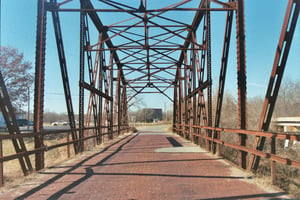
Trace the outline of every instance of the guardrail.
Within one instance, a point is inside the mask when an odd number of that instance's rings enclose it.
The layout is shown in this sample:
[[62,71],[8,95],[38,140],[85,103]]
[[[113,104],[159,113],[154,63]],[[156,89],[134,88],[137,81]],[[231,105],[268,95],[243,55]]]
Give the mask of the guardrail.
[[[96,146],[96,142],[95,141],[97,137],[102,137],[109,134],[113,134],[114,137],[116,133],[120,131],[122,133],[129,130],[129,127],[126,125],[113,125],[113,131],[109,132],[104,132],[100,134],[96,135],[92,135],[88,136],[84,135],[84,136],[85,137],[70,141],[70,133],[76,131],[85,131],[94,130],[97,128],[105,129],[109,127],[107,126],[96,127],[80,128],[72,129],[54,130],[44,131],[37,133],[32,132],[28,133],[14,134],[16,135],[10,134],[1,134],[0,137],[0,187],[2,187],[4,183],[4,168],[3,166],[4,162],[9,161],[16,159],[18,159],[26,155],[27,156],[37,153],[42,152],[46,152],[60,147],[67,146],[67,153],[68,159],[70,156],[70,145],[77,143],[86,141],[92,139],[94,139],[94,146]],[[4,156],[3,155],[3,140],[10,140],[20,138],[32,138],[37,136],[38,135],[42,136],[42,137],[53,134],[62,134],[65,133],[67,138],[67,142],[63,142],[58,144],[49,145],[44,145],[43,147],[39,148],[35,148],[35,149]],[[120,130],[118,130],[118,127],[120,127]]]
[[[224,128],[218,128],[203,126],[194,125],[178,124],[174,124],[173,129],[178,134],[182,136],[189,136],[189,138],[198,137],[204,139],[207,146],[210,141],[211,145],[218,145],[218,148],[215,148],[218,150],[217,154],[220,154],[220,149],[223,145],[237,150],[249,153],[271,160],[271,175],[272,183],[275,184],[276,176],[276,162],[291,166],[300,169],[300,161],[293,160],[288,158],[284,158],[276,155],[276,139],[280,139],[285,140],[287,139],[293,141],[300,141],[300,135],[295,133],[296,134],[286,134],[271,132],[267,132],[247,130],[236,129]],[[271,139],[270,147],[273,152],[270,153],[251,148],[237,144],[232,143],[219,139],[207,136],[205,133],[201,134],[201,129],[203,130],[216,131],[221,133],[219,134],[232,133],[266,137]],[[210,152],[213,148],[206,146],[206,149]],[[193,129],[198,129],[198,133],[191,131]]]

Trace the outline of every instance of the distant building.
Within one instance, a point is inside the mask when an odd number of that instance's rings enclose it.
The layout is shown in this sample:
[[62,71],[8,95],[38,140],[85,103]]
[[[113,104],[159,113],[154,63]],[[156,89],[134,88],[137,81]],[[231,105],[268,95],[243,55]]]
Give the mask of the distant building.
[[162,120],[162,109],[154,108],[146,108],[144,109],[143,110],[144,117],[144,121],[149,122],[156,122]]

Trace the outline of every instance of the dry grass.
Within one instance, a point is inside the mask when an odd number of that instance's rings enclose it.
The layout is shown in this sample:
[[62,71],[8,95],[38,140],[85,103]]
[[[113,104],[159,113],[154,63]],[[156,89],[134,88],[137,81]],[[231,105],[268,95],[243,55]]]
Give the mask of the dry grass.
[[[4,165],[3,169],[4,173],[4,180],[5,188],[13,187],[16,185],[18,185],[26,180],[30,179],[33,177],[31,176],[24,177],[18,159],[13,159],[15,160],[8,161],[3,164]],[[54,165],[67,159],[67,147],[61,147],[45,152],[45,167],[53,166]],[[4,140],[3,143],[3,156],[7,156],[10,155],[15,154],[15,150],[11,140]],[[66,138],[57,137],[56,138],[46,139],[45,141],[45,145],[51,145],[61,143],[66,141]],[[30,150],[34,149],[34,144],[33,140],[26,139],[25,141],[26,149]],[[30,155],[30,159],[32,167],[34,168],[35,166],[35,157],[34,155]],[[74,152],[71,147],[71,155],[74,155]]]
[[[32,180],[36,179],[36,172],[31,172],[33,173],[27,176],[24,176],[18,160],[19,159],[15,159],[10,161],[4,162],[4,187],[0,188],[0,192],[8,190],[9,188],[13,188]],[[76,157],[74,151],[73,145],[70,145],[70,158],[68,158],[68,151],[67,146],[57,148],[45,152],[45,168],[53,166]],[[92,139],[85,141],[86,151],[80,154],[79,156],[91,154],[96,150],[98,150],[111,143],[131,133],[126,133],[118,137],[116,137],[112,140],[109,140],[107,135],[103,137],[103,143],[100,145],[94,146],[94,140]],[[66,134],[57,134],[53,135],[44,137],[44,144],[48,146],[66,142],[67,140]],[[11,155],[15,153],[14,147],[11,140],[3,140],[3,156]],[[34,149],[34,143],[33,139],[25,139],[26,150],[30,150]],[[35,155],[30,155],[30,161],[34,169],[35,167]],[[91,130],[88,134],[89,135],[93,134]]]

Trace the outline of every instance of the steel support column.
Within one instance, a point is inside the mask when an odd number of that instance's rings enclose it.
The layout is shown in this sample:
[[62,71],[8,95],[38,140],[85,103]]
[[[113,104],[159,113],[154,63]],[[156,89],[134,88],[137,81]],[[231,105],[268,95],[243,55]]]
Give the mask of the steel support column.
[[174,99],[173,104],[173,123],[172,128],[173,132],[177,131],[176,132],[178,135],[178,131],[175,129],[179,129],[178,128],[176,124],[178,124],[178,118],[179,118],[177,114],[178,112],[179,103],[178,98],[178,69],[176,75],[176,76],[174,84],[174,92],[173,101]]
[[[237,68],[238,78],[237,76],[238,82],[238,106],[239,124],[239,128],[242,129],[246,129],[247,127],[247,104],[246,81],[246,71],[245,38],[245,34],[244,11],[244,0],[238,0],[237,3],[238,5],[236,15],[236,24],[237,46]],[[246,169],[247,153],[248,152],[242,151],[239,152],[240,166],[245,169]],[[239,137],[240,145],[243,146],[247,146],[247,135],[244,134],[240,134]]]
[[[125,125],[127,132],[129,127],[128,122],[128,108],[127,101],[128,103],[127,98],[127,89],[126,85],[123,85],[122,88],[122,96],[121,101],[122,99],[121,106],[121,112],[122,116],[121,119],[122,125],[124,127]],[[121,128],[123,129],[124,131],[124,128]]]
[[178,121],[180,125],[179,128],[181,130],[179,133],[179,135],[183,136],[185,135],[184,132],[181,131],[185,129],[184,128],[182,125],[183,123],[184,125],[184,105],[183,98],[184,100],[183,95],[183,82],[182,71],[180,67],[178,69],[178,78],[179,86],[178,91],[179,89],[179,95],[178,99],[179,103],[178,114],[179,119]]
[[[210,83],[207,88],[207,124],[208,126],[212,126],[212,83],[211,85],[212,81],[211,66],[212,68],[211,59],[211,25],[210,20],[211,22],[210,14],[210,10],[206,11],[206,16],[207,32],[206,30],[207,38],[206,45],[207,49],[206,54],[207,52],[207,79],[208,83]],[[208,130],[208,137],[212,137],[212,131],[210,130]],[[211,150],[212,144],[213,143],[209,142],[209,150]],[[207,8],[210,8],[210,1],[208,1]]]
[[[113,137],[113,98],[109,99],[106,98],[105,100],[104,109],[104,114],[103,112],[104,118],[104,124],[106,124],[108,133],[109,139],[112,139]],[[110,55],[110,59],[108,67],[105,67],[103,73],[104,71],[104,78],[105,94],[108,96],[112,96],[113,94],[113,54],[111,51]]]
[[[35,149],[41,148],[44,146],[42,133],[43,129],[43,125],[44,93],[45,69],[45,59],[46,37],[46,25],[47,15],[46,6],[47,0],[40,0],[37,2],[38,8],[37,23],[36,44],[35,67],[35,79],[34,102],[34,125],[33,130],[36,135],[34,139],[35,143]],[[44,169],[44,151],[40,151],[35,154],[35,164],[36,170]]]
[[[85,58],[84,54],[85,44],[85,24],[86,14],[85,12],[81,12],[80,15],[80,47],[79,70],[79,130],[79,139],[83,138],[84,134],[84,129],[83,131],[84,125],[84,86],[83,88],[84,80],[84,74]],[[78,146],[78,152],[82,152],[83,150],[83,141],[79,141]],[[85,1],[81,0],[80,2],[81,4],[81,8],[85,7],[83,6]]]
[[[206,126],[208,125],[208,119],[205,102],[204,91],[207,87],[207,84],[212,84],[204,81],[205,72],[205,68],[207,68],[207,63],[206,59],[207,55],[207,48],[203,50],[201,52],[201,56],[199,61],[198,72],[198,79],[199,79],[198,83],[200,88],[201,88],[198,93],[198,102],[197,109],[198,111],[197,116],[198,120],[197,122],[200,126],[201,122]],[[203,19],[203,21],[202,42],[206,47],[208,34],[207,33],[207,20],[206,15]],[[209,149],[209,142],[206,138],[205,141],[205,146],[208,151]],[[206,130],[204,134],[209,137],[210,132]],[[201,129],[198,129],[198,133],[201,134]],[[200,140],[198,143],[199,143],[200,146]]]
[[[198,58],[197,60],[198,53],[196,49],[195,51],[196,46],[195,45],[197,42],[195,33],[193,33],[192,36],[192,41],[193,39],[192,45],[191,58],[191,62],[192,76],[191,74],[192,82],[192,91],[195,91],[196,87],[197,89],[196,83],[198,82],[196,78],[197,78],[197,64]],[[189,124],[193,125],[197,125],[197,97],[195,94],[192,99],[192,122]],[[196,137],[195,139],[194,133],[196,133],[196,128],[190,128],[190,130],[192,133],[191,142],[195,143],[196,141]]]
[[[110,109],[109,113],[110,113],[109,117],[110,121],[109,126],[110,130],[109,133],[110,139],[113,139],[114,138],[113,125],[114,121],[113,120],[114,118],[113,114],[114,116],[113,109],[113,98],[110,103]],[[109,70],[108,68],[110,75],[110,96],[114,97],[113,96],[114,94],[113,91],[113,84],[114,86],[113,81],[114,80],[113,67],[114,65],[113,60],[111,60],[109,66]]]
[[117,80],[116,85],[115,99],[114,112],[114,119],[113,121],[117,127],[117,135],[120,135],[120,131],[121,115],[120,111],[121,101],[120,103],[121,97],[121,91],[120,74],[120,70],[118,70],[117,75],[116,82]]
[[[105,55],[103,51],[100,51],[99,54],[99,74],[98,87],[100,92],[103,92],[104,79],[104,75],[105,59]],[[98,119],[99,125],[98,132],[99,130],[99,135],[97,138],[97,144],[101,144],[103,140],[102,129],[103,131],[102,125],[103,127],[103,113],[102,115],[103,109],[103,97],[99,95],[98,98],[98,105],[99,103],[98,112],[99,116]],[[101,41],[100,47],[103,47],[104,45]]]
[[[191,103],[191,98],[186,98],[184,104],[185,102],[185,108],[184,106],[185,114],[184,123],[185,127],[184,128],[185,132],[184,132],[186,140],[187,139],[191,139],[191,133],[190,124],[192,116],[191,115],[192,110]],[[187,97],[191,92],[191,83],[192,79],[191,75],[192,73],[191,66],[188,61],[187,56],[187,51],[185,51],[184,59],[185,71],[184,75],[185,97]]]

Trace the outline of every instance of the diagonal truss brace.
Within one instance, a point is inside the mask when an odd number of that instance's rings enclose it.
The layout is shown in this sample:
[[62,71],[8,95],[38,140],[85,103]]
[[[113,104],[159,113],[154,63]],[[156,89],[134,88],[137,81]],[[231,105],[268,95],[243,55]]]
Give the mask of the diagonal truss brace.
[[[273,67],[267,90],[262,112],[258,129],[264,131],[268,131],[276,101],[281,83],[289,52],[294,34],[297,22],[299,16],[300,4],[300,0],[289,0],[283,24],[279,41],[276,51]],[[249,162],[249,168],[257,170],[260,161],[260,157],[251,155]],[[256,137],[254,147],[258,150],[262,150],[266,139],[265,137]]]
[[[0,71],[0,108],[2,112],[9,134],[14,135],[20,135],[21,133],[18,125],[17,122],[16,116],[8,94],[7,89],[5,85],[1,70]],[[24,156],[18,158],[24,175],[28,175],[30,171],[32,171],[33,170],[28,154],[24,154]],[[24,141],[22,137],[18,137],[16,138],[12,138],[12,140],[16,153],[27,152],[27,150]]]

